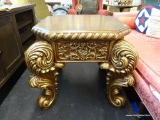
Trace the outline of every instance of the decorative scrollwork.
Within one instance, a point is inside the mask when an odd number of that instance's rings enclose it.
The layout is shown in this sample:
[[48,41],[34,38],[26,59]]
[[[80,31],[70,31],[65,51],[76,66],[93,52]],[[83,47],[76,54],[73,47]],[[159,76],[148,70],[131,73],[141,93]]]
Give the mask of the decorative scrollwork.
[[[132,75],[131,76],[131,72],[135,69],[138,57],[138,55],[135,49],[131,44],[126,41],[122,40],[118,40],[114,45],[112,49],[111,56],[111,64],[107,66],[108,71],[106,79],[107,87],[107,94],[111,103],[117,107],[120,107],[124,105],[126,100],[125,96],[123,96],[120,92],[121,88],[124,87],[133,86],[135,82],[135,81]],[[105,64],[103,65],[102,63],[103,67]]]
[[62,61],[64,60],[75,61],[73,60],[77,61],[94,60],[107,60],[108,56],[108,52],[109,44],[110,43],[101,41],[99,42],[58,42],[57,45],[58,51],[57,56],[58,54],[58,60],[62,60]]
[[34,73],[34,74],[39,75],[42,73],[45,73],[43,74],[50,72],[48,71],[52,71],[55,70],[54,61],[53,51],[52,47],[48,42],[44,41],[37,41],[28,48],[25,53],[25,59],[28,69]]
[[110,101],[114,106],[119,107],[123,106],[124,105],[126,100],[125,96],[120,93],[121,88],[124,87],[133,86],[135,82],[134,78],[132,75],[132,71],[135,69],[138,57],[138,55],[133,46],[126,41],[122,40],[118,40],[120,41],[116,41],[112,49],[109,63],[101,63],[100,66],[101,69],[107,69],[106,82],[107,88],[106,86],[107,91],[107,95]]
[[121,95],[120,91],[122,87],[124,87],[133,86],[135,83],[135,81],[132,75],[129,75],[127,76],[122,79],[123,78],[116,79],[110,83],[108,87],[109,87],[108,90],[108,96],[110,101],[114,106],[119,107],[123,106],[124,105],[126,100],[125,96]]
[[58,75],[57,71],[54,76],[55,76],[55,83],[52,81],[48,79],[41,78],[36,76],[31,76],[29,83],[30,86],[34,88],[40,88],[43,92],[44,90],[44,95],[40,96],[38,99],[38,103],[40,107],[46,109],[50,107],[54,101],[56,94],[57,90],[56,92],[57,84],[57,80],[56,75]]
[[34,75],[30,78],[29,85],[32,87],[36,88],[40,88],[44,93],[44,95],[39,97],[38,102],[39,106],[45,109],[49,108],[53,103],[54,102],[57,91],[57,78],[58,72],[57,72],[59,68],[63,68],[64,67],[64,63],[54,63],[54,58],[52,46],[47,42],[45,41],[37,41],[28,48],[25,53],[25,60],[28,68]]
[[112,49],[111,62],[113,66],[114,66],[116,70],[116,74],[121,76],[122,78],[125,74],[126,75],[130,73],[135,69],[138,57],[138,55],[135,49],[131,44],[126,41],[122,40],[120,40],[116,42]]

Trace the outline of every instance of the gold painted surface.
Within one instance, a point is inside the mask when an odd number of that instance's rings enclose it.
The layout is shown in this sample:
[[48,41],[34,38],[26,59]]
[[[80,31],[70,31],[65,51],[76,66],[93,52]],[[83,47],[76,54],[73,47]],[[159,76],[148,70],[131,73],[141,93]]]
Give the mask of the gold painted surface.
[[28,68],[33,74],[33,76],[31,76],[29,83],[30,86],[35,88],[39,88],[43,91],[44,95],[43,95],[38,98],[38,102],[39,106],[45,109],[49,108],[53,103],[55,99],[57,88],[57,81],[58,69],[64,67],[64,63],[55,63],[54,60],[54,55],[52,47],[48,42],[44,41],[37,41],[29,47],[27,51],[25,53],[25,60]]
[[78,40],[98,40],[96,39],[106,41],[116,40],[119,39],[128,34],[132,31],[131,30],[127,28],[122,31],[118,31],[115,33],[114,33],[107,31],[106,32],[100,31],[83,32],[62,32],[64,33],[58,32],[49,32],[45,30],[41,30],[40,28],[36,27],[35,26],[32,30],[33,33],[34,31],[34,34],[40,36],[40,37],[45,39],[49,41],[59,41],[64,40],[68,41],[73,40],[71,41]]
[[57,86],[57,81],[58,69],[65,66],[64,62],[99,62],[100,69],[105,69],[107,72],[106,79],[106,83],[107,95],[110,101],[114,106],[119,107],[123,106],[125,103],[125,98],[120,91],[122,87],[134,86],[135,81],[132,72],[135,68],[138,57],[138,55],[133,46],[126,41],[121,39],[126,35],[130,33],[130,28],[121,22],[114,18],[109,16],[91,15],[70,15],[66,16],[56,16],[48,17],[44,19],[35,26],[34,26],[32,30],[38,37],[44,39],[36,42],[25,52],[25,59],[28,69],[34,74],[31,78],[29,83],[31,87],[36,87],[41,89],[44,91],[44,95],[39,98],[39,106],[45,109],[50,107],[53,103],[55,99],[56,92]]
[[109,63],[101,63],[100,65],[100,69],[106,69],[107,71],[106,81],[107,87],[107,95],[110,101],[114,106],[119,107],[123,106],[124,105],[126,100],[125,96],[122,95],[120,91],[122,87],[125,87],[132,86],[135,84],[135,80],[132,74],[132,73],[135,68],[137,63],[138,55],[134,48],[131,44],[126,41],[122,40],[118,40],[114,45],[111,51],[111,56]]
[[108,54],[109,42],[100,41],[96,42],[88,41],[89,42],[82,41],[84,42],[73,41],[75,42],[71,41],[66,41],[68,42],[62,41],[64,42],[57,42],[56,46],[57,52],[57,61],[78,61],[76,62],[81,61],[103,61],[107,60],[108,56]]

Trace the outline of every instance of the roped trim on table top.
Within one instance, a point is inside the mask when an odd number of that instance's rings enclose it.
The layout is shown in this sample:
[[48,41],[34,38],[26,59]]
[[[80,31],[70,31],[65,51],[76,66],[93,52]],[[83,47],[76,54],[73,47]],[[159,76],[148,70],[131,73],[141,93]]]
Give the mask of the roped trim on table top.
[[55,40],[53,41],[60,40],[85,40],[83,39],[88,40],[98,40],[96,39],[101,40],[116,40],[122,38],[126,35],[130,33],[131,31],[132,30],[128,27],[126,27],[120,30],[113,32],[115,31],[90,31],[86,32],[88,31],[83,32],[85,31],[80,32],[74,31],[68,32],[64,31],[50,32],[44,29],[38,27],[34,27],[33,26],[32,31],[35,35],[39,35],[38,36],[47,40]]

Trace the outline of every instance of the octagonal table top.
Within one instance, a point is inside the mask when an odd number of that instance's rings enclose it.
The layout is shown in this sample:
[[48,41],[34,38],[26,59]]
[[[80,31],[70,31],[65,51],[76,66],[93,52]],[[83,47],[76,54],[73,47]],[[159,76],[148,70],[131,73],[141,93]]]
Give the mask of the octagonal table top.
[[78,38],[79,39],[88,39],[92,38],[95,39],[95,37],[99,39],[117,39],[121,38],[126,35],[130,33],[131,30],[130,29],[127,25],[121,22],[115,18],[111,16],[93,15],[61,15],[57,16],[49,16],[42,20],[36,25],[32,28],[32,31],[37,35],[45,39],[59,40],[60,39],[66,39],[74,40]]

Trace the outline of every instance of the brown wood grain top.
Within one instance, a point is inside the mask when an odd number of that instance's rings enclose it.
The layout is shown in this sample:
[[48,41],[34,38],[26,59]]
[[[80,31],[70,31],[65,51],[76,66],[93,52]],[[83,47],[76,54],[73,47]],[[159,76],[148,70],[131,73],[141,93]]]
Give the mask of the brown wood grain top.
[[[122,33],[124,34],[118,37],[118,38],[123,36],[129,33],[130,32],[130,28],[126,25],[121,22],[115,18],[111,16],[92,15],[66,15],[64,16],[49,16],[44,19],[35,26],[33,27],[32,31],[36,34],[42,37],[51,37],[54,39],[55,38],[57,34],[67,35],[72,34],[71,37],[75,35],[72,35],[77,33],[80,34],[87,34],[88,36],[88,33],[97,34],[112,34],[116,36],[117,36]],[[48,38],[50,39],[52,38]]]

